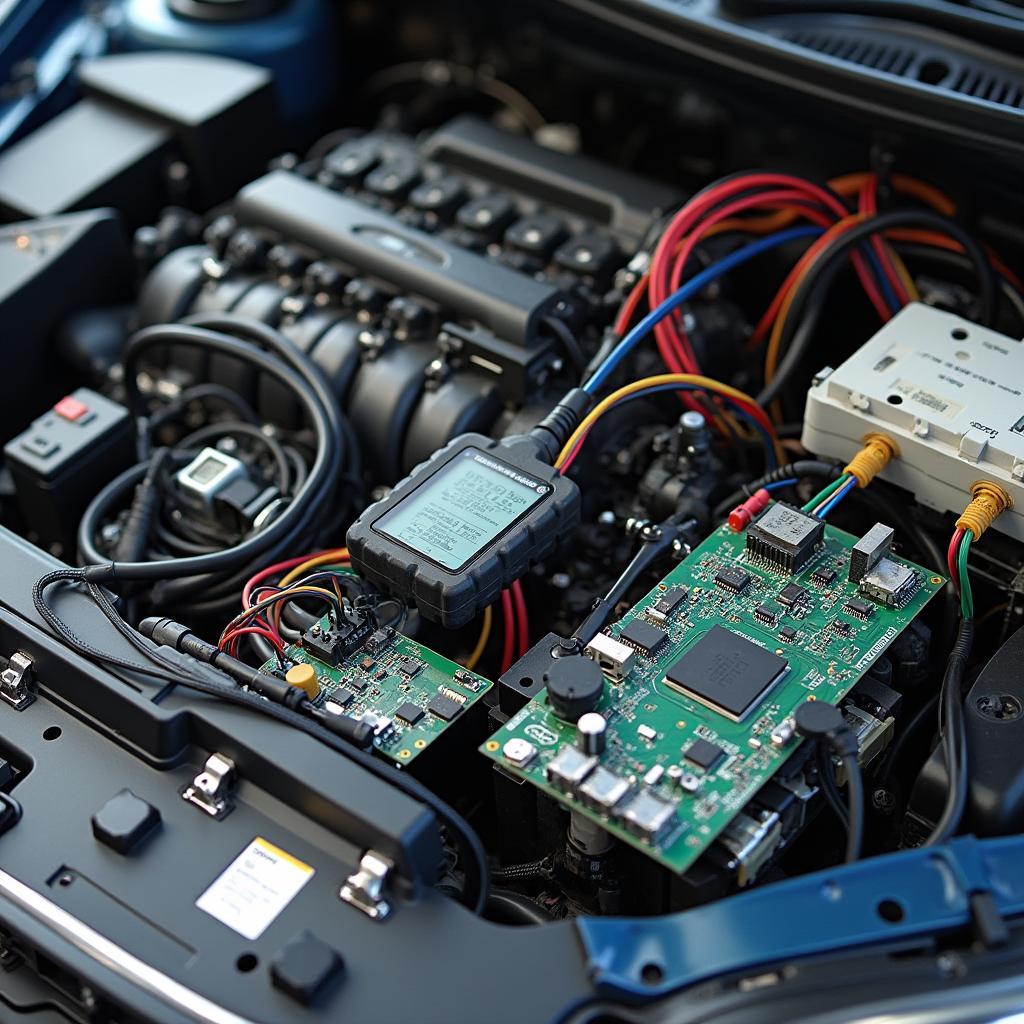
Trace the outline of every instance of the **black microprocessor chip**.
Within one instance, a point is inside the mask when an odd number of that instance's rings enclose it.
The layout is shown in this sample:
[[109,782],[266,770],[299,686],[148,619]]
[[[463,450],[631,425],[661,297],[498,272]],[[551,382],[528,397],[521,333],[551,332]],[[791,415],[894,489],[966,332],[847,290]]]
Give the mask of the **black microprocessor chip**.
[[777,618],[777,609],[771,605],[765,604],[760,604],[754,610],[754,617],[760,621],[768,625],[774,625]]
[[395,717],[411,725],[417,724],[424,716],[423,710],[417,705],[407,701],[402,704],[395,712]]
[[811,578],[813,582],[820,586],[827,586],[833,583],[837,576],[837,571],[830,568],[822,567],[813,572]]
[[862,619],[868,619],[872,614],[874,609],[872,605],[866,601],[856,598],[852,598],[844,604],[844,610],[848,613]]
[[352,691],[343,687],[338,687],[329,694],[328,700],[342,707],[345,707],[354,700],[354,695]]
[[702,738],[698,738],[684,751],[684,759],[705,771],[710,771],[721,759],[726,752],[721,747]]
[[666,671],[666,681],[690,697],[735,721],[741,721],[761,699],[788,671],[789,663],[783,658],[758,646],[741,635],[716,625]]
[[648,615],[658,621],[664,622],[688,596],[688,587],[677,586],[666,590],[648,610]]
[[665,631],[638,618],[634,618],[627,626],[622,629],[619,635],[621,640],[626,642],[639,649],[643,654],[648,655],[655,650],[666,639],[667,635]]
[[751,578],[750,574],[735,567],[725,566],[716,573],[714,579],[717,584],[733,593],[739,594],[749,585]]
[[400,673],[408,678],[412,678],[422,670],[423,666],[422,662],[412,658],[405,657],[398,662],[397,667]]
[[798,631],[793,627],[789,625],[785,625],[780,629],[779,634],[782,639],[788,641],[794,640],[798,635]]
[[780,592],[777,599],[783,605],[790,607],[800,603],[805,597],[807,593],[806,589],[795,583],[788,583]]
[[463,709],[462,705],[442,694],[437,694],[426,704],[426,710],[446,722],[452,721]]

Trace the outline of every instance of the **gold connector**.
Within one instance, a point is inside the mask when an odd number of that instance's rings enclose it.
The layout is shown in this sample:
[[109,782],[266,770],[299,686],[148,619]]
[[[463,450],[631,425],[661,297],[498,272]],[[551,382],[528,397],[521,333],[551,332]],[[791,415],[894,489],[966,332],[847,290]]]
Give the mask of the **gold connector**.
[[982,480],[972,484],[971,489],[972,499],[956,522],[956,528],[971,532],[975,541],[979,538],[1003,510],[1014,507],[1011,495],[999,485],[990,481]]
[[855,477],[860,488],[866,487],[883,468],[895,457],[899,457],[899,449],[895,441],[882,433],[868,433],[863,439],[863,447],[844,468],[844,472]]

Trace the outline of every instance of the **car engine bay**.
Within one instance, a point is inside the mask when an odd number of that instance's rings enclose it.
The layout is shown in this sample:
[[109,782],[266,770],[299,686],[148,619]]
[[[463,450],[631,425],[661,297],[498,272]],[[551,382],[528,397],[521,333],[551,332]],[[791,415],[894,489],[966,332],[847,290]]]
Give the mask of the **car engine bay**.
[[[0,99],[0,344],[6,354],[0,511],[0,1002],[15,1020],[400,1021],[854,1020],[947,998],[948,1020],[990,1019],[985,984],[1010,983],[1024,903],[1024,770],[1019,753],[1024,714],[1024,212],[1019,16],[938,1],[917,5],[681,4],[627,0],[490,5],[246,0],[125,0],[70,11],[31,38]],[[972,66],[1004,78],[966,88]]]

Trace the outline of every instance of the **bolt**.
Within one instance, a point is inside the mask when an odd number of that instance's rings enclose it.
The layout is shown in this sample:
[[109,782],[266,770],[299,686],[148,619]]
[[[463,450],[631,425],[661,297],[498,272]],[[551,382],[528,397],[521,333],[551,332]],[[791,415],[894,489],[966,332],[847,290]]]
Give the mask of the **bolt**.
[[887,815],[891,814],[894,810],[896,806],[896,799],[893,793],[889,790],[883,787],[876,788],[872,795],[872,805],[874,809],[880,813]]

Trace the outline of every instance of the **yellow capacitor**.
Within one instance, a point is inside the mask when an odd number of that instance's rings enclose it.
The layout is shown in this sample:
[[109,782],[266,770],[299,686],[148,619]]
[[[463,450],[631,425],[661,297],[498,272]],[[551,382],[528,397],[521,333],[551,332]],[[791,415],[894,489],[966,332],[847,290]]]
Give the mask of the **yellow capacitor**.
[[308,663],[296,663],[288,669],[285,679],[288,684],[298,687],[305,691],[310,700],[316,699],[320,692],[320,688],[315,669]]

